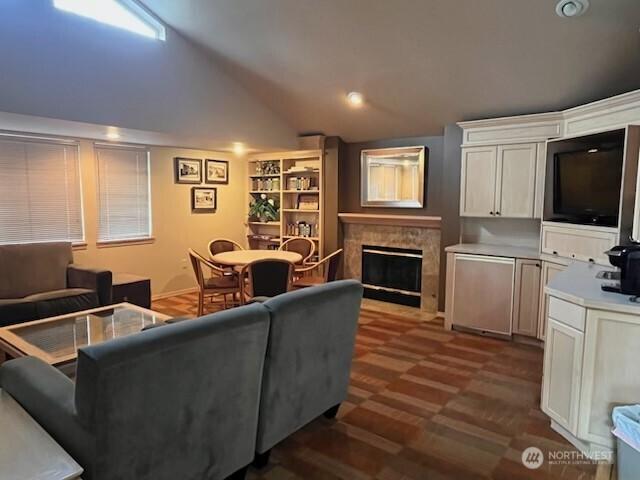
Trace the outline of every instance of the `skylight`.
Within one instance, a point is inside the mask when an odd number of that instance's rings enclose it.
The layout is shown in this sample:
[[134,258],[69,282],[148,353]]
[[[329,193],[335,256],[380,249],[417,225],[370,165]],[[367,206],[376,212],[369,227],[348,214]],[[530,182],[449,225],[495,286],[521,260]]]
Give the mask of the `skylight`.
[[148,37],[161,40],[165,40],[165,29],[163,25],[138,4],[133,0],[53,0],[54,6],[59,9],[89,18]]

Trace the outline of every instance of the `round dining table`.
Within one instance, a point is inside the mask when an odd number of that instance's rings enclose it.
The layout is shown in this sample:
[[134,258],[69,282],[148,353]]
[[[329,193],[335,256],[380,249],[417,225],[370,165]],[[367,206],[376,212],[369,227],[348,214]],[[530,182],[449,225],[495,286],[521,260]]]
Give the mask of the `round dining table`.
[[303,257],[298,253],[287,251],[258,249],[256,250],[237,250],[224,252],[211,256],[210,260],[216,264],[234,267],[242,267],[254,261],[271,259],[288,261],[295,264],[302,261]]

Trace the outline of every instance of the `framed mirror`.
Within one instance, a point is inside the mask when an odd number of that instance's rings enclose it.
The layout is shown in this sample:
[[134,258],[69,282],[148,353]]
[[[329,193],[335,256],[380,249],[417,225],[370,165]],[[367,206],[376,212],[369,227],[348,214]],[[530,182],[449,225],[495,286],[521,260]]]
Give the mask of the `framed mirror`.
[[424,207],[425,153],[425,146],[361,150],[361,206],[366,207],[420,208]]

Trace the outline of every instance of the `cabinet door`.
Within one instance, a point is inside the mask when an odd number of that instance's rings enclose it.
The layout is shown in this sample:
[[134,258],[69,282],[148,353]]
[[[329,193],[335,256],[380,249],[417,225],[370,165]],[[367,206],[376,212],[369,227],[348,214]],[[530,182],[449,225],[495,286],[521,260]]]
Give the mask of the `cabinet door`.
[[538,333],[538,325],[540,277],[541,271],[540,262],[533,260],[522,260],[518,259],[516,263],[514,297],[513,332],[522,335],[537,337]]
[[499,146],[497,152],[497,170],[496,209],[495,216],[514,218],[534,218],[535,188],[537,157],[537,144],[532,144],[524,144]]
[[495,212],[495,203],[497,146],[466,148],[462,150],[461,181],[461,193],[460,216],[483,217],[492,217]]
[[544,287],[548,285],[550,281],[554,278],[556,274],[563,271],[567,267],[563,265],[544,261],[546,262],[542,262],[541,273],[539,308],[538,330],[537,335],[540,340],[545,340],[546,334],[546,327],[548,315],[548,296],[544,291]]
[[583,333],[552,318],[548,318],[547,337],[545,344],[544,364],[541,405],[543,411],[559,424],[573,434],[577,434],[577,427],[582,359],[584,338]]
[[640,377],[637,370],[638,356],[640,349],[640,317],[636,315],[588,309],[584,348],[584,366],[580,398],[580,410],[578,430],[579,438],[592,442],[613,447],[614,440],[610,432],[612,428],[611,415],[613,406],[623,404],[636,404],[640,398]]
[[453,277],[455,283],[452,302],[452,324],[487,332],[511,335],[514,268],[515,259],[509,258],[477,255],[455,254],[455,260]]

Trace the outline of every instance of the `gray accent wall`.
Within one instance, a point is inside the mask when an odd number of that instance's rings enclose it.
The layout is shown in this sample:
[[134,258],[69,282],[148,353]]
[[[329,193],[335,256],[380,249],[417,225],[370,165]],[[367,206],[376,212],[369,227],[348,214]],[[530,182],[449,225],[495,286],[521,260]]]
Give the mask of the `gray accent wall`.
[[[346,144],[345,155],[341,158],[339,168],[340,187],[339,202],[339,212],[402,215],[440,215],[441,205],[441,189],[443,166],[443,136],[426,136],[383,140]],[[360,199],[360,152],[365,149],[401,147],[406,146],[424,146],[428,149],[425,168],[426,176],[426,200],[425,207],[416,209],[394,208],[362,207]]]

